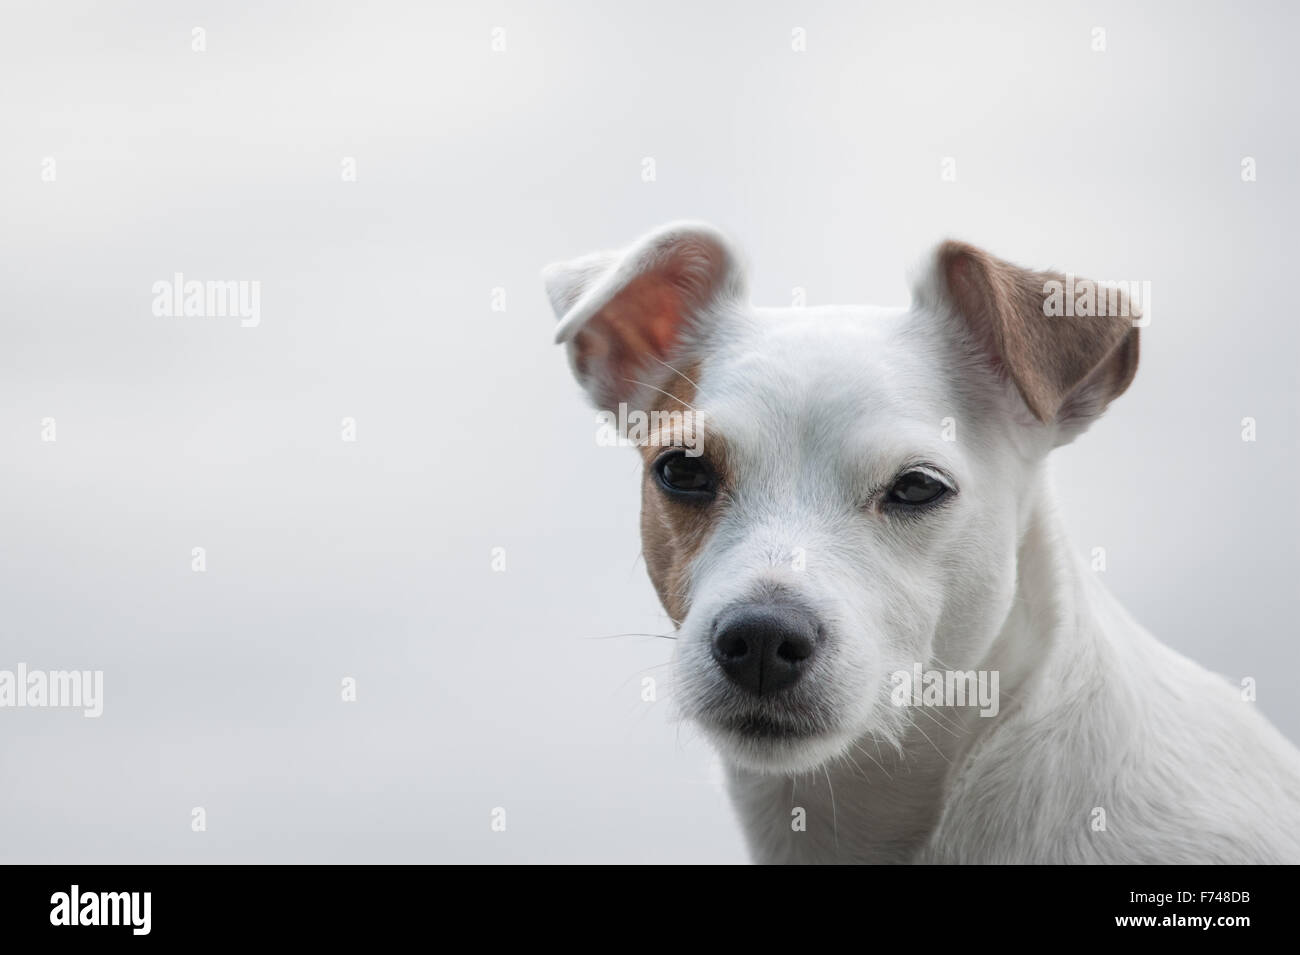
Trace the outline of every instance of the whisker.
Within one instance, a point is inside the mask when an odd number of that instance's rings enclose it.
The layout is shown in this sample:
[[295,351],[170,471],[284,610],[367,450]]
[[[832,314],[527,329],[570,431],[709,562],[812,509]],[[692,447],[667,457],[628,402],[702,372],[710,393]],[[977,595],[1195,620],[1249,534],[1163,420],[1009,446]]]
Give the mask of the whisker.
[[661,360],[652,354],[650,357],[657,362],[675,373],[689,383],[697,388],[699,387],[697,383],[679,370],[666,362]]
[[693,411],[697,410],[691,404],[668,392],[644,382],[629,378],[625,378],[622,380],[648,388],[676,401]]
[[833,786],[829,772],[824,764],[822,769],[827,781],[832,809],[833,833],[833,840],[836,851],[838,851],[838,834],[837,813],[835,800],[833,792]]
[[591,640],[602,640],[629,637],[646,637],[673,640],[678,640],[676,636],[667,634],[651,633],[629,632],[598,636],[582,637],[578,639]]
[[870,756],[871,755],[855,743],[854,742],[853,747],[874,764],[892,781],[893,777],[885,768],[882,763]]
[[862,777],[864,781],[870,782],[870,777],[863,768],[852,755],[851,751],[846,751],[841,758],[851,763]]
[[930,738],[921,727],[909,719],[911,726],[917,730],[943,759],[951,765],[951,762],[935,743]]
[[920,710],[926,713],[946,728],[951,730],[962,729],[959,722],[943,713],[941,709],[924,707]]
[[955,732],[948,726],[938,720],[933,712],[924,708],[922,708],[918,711],[930,718],[944,731],[955,738],[958,738],[958,734]]

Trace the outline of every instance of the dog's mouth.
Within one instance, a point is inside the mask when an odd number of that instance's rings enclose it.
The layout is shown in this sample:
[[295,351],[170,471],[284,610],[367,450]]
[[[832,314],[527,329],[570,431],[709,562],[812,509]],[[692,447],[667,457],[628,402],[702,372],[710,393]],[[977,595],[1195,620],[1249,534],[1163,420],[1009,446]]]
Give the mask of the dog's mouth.
[[760,697],[752,694],[736,692],[731,686],[714,686],[711,691],[697,698],[690,714],[711,734],[756,744],[767,742],[790,743],[835,733],[836,727],[832,709],[814,693],[807,692],[801,687]]
[[825,721],[804,713],[775,714],[768,712],[740,712],[732,711],[696,718],[715,746],[727,761],[741,768],[762,774],[796,774],[814,770],[843,751],[847,743],[843,734]]
[[718,716],[710,720],[716,728],[730,734],[756,742],[769,741],[793,741],[812,738],[824,731],[808,719],[793,719],[786,717],[777,717],[763,713],[742,713]]
[[733,699],[729,705],[710,707],[696,713],[695,720],[726,760],[742,768],[765,774],[783,774],[804,772],[815,768],[842,751],[845,745],[844,735],[820,708],[799,705],[792,700],[779,707],[766,702],[760,706],[739,705]]

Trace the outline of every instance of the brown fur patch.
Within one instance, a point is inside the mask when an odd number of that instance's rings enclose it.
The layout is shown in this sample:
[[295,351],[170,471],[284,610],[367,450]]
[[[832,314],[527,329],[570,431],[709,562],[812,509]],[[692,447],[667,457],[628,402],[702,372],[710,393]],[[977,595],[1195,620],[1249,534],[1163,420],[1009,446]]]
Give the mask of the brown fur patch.
[[[639,448],[643,461],[641,528],[643,552],[650,578],[666,611],[675,624],[680,624],[690,609],[688,566],[710,535],[720,505],[716,502],[698,504],[673,499],[660,487],[653,468],[655,461],[670,448],[651,442]],[[676,366],[682,371],[659,385],[667,395],[656,394],[655,407],[643,410],[667,412],[692,409],[699,377],[699,365]],[[725,463],[721,441],[705,427],[698,432],[703,459],[708,462],[721,483],[725,483]]]
[[1111,291],[1119,314],[1069,317],[1046,317],[1047,283],[1065,284],[1066,276],[1053,272],[1035,272],[1015,266],[969,245],[949,241],[938,250],[941,269],[958,308],[976,336],[1014,382],[1027,406],[1040,421],[1049,422],[1067,417],[1095,415],[1132,383],[1138,364],[1139,336],[1126,295]]

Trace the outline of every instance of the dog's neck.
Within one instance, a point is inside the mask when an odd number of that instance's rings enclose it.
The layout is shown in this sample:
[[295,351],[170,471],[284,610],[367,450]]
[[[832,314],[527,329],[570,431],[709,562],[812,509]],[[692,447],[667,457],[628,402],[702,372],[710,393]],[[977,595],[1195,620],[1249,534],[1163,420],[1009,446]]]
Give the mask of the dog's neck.
[[[950,786],[976,748],[995,730],[1002,719],[980,717],[978,707],[917,707],[910,708],[911,725],[900,751],[864,736],[845,759],[801,777],[761,776],[734,768],[729,772],[729,789],[756,862],[910,862],[921,856],[941,816]],[[1088,634],[1095,632],[1081,572],[1062,535],[1050,490],[1044,479],[1030,505],[1019,547],[1015,598],[1000,631],[976,669],[999,672],[1000,717],[1008,716],[1029,697],[1052,657],[1087,652]]]

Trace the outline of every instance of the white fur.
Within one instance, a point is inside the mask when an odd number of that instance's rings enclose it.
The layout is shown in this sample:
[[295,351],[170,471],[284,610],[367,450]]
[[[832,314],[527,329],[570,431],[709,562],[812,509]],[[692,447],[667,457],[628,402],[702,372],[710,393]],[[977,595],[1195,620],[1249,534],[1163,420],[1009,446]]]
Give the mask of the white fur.
[[[690,568],[690,611],[680,623],[674,669],[682,713],[700,725],[729,766],[729,788],[756,862],[1300,862],[1300,755],[1232,685],[1157,642],[1125,613],[1062,538],[1047,475],[1047,452],[1074,437],[1087,422],[1042,426],[965,340],[932,275],[922,273],[913,305],[905,309],[759,309],[726,294],[694,316],[695,327],[709,331],[690,344],[700,386],[694,402],[725,447],[735,491]],[[708,633],[720,610],[772,585],[797,594],[825,625],[828,638],[800,685],[815,693],[826,725],[813,739],[777,743],[741,738],[710,721],[726,680],[708,654]],[[972,707],[900,708],[889,701],[889,675],[918,661],[930,668],[999,672],[1001,712],[989,719]],[[941,465],[960,486],[948,508],[905,523],[863,513],[862,501],[913,459]],[[584,308],[613,292],[609,280],[562,296]],[[942,439],[945,418],[955,419],[956,441]],[[792,811],[806,812],[806,832],[792,828]],[[598,279],[594,260],[583,260],[584,280]]]

